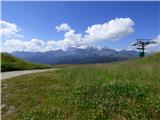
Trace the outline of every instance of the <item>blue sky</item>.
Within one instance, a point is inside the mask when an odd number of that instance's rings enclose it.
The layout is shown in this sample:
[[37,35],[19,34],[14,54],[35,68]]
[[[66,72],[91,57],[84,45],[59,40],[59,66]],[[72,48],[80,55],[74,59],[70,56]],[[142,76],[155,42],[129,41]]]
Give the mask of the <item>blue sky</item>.
[[[93,43],[95,45],[102,46],[106,46],[117,49],[127,49],[130,44],[137,38],[153,38],[157,37],[160,33],[160,23],[159,25],[160,17],[160,2],[50,2],[19,2],[2,2],[2,20],[9,23],[13,23],[17,26],[22,29],[18,34],[24,35],[20,40],[30,40],[35,38],[39,40],[46,41],[52,40],[57,41],[63,40],[65,32],[58,32],[54,27],[63,23],[67,23],[77,33],[85,34],[85,32],[89,26],[106,23],[117,18],[130,18],[134,22],[133,29],[135,31],[130,34],[120,38],[119,40],[108,40],[108,39],[100,41]],[[8,38],[4,40],[5,42]]]

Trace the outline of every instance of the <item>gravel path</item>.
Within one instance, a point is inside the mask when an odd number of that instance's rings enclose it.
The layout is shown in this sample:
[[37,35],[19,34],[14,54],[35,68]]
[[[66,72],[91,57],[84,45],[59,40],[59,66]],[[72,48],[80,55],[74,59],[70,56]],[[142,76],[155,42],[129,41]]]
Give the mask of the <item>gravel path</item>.
[[50,69],[43,69],[39,70],[41,69],[35,70],[28,70],[18,71],[4,72],[1,73],[1,80],[3,80],[17,76],[28,74],[35,73],[43,72],[47,71],[56,70],[59,68],[54,68]]

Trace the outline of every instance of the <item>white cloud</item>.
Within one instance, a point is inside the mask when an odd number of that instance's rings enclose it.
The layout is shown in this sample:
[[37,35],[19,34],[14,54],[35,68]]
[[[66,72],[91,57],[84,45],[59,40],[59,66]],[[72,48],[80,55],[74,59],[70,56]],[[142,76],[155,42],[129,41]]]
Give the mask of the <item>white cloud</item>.
[[71,29],[71,28],[67,23],[63,23],[60,25],[55,27],[58,32],[61,31],[66,31]]
[[[10,51],[8,52],[17,51],[46,51],[51,50],[62,49],[64,50],[68,48],[69,47],[79,47],[84,48],[88,46],[89,45],[90,47],[93,43],[98,42],[104,40],[108,41],[111,40],[113,41],[118,40],[121,38],[130,34],[134,31],[133,28],[134,22],[129,18],[116,18],[112,20],[103,24],[96,24],[89,27],[85,30],[85,34],[77,33],[76,33],[74,29],[70,29],[72,28],[66,23],[61,24],[61,25],[54,27],[58,30],[56,31],[65,31],[64,35],[64,39],[56,41],[55,40],[51,40],[47,41],[35,39],[28,40],[14,39],[9,39],[5,41],[2,43],[3,47],[3,51]],[[15,24],[12,24],[12,25],[14,29],[12,31],[14,32],[11,34],[16,34],[16,32],[18,32],[17,28]]]
[[154,41],[158,44],[160,44],[160,35],[157,36],[157,37],[152,40]]
[[61,45],[62,50],[63,49],[67,49],[69,47],[77,47],[82,46],[87,43],[84,43],[83,39],[82,34],[78,33],[75,33],[75,30],[71,30],[73,29],[69,30],[69,31],[65,33],[64,38],[64,40],[60,41]]
[[158,36],[152,39],[152,41],[153,41],[157,42],[155,44],[151,44],[147,46],[146,47],[147,51],[152,51],[152,49],[157,48],[156,52],[157,50],[160,51],[160,35],[158,35]]
[[89,26],[85,32],[88,34],[84,37],[88,38],[87,40],[95,41],[100,40],[119,40],[121,38],[130,34],[134,31],[133,29],[134,21],[133,23],[132,19],[128,18],[116,18],[112,20],[110,20],[110,21],[103,24],[98,24],[92,25],[90,28]]
[[9,37],[18,36],[18,34],[16,34],[20,31],[20,27],[19,29],[16,24],[7,22],[6,21],[0,20],[0,28],[1,26],[0,32],[0,36],[5,37]]
[[9,52],[16,51],[21,51],[25,50],[28,44],[25,43],[28,41],[24,42],[21,40],[13,39],[9,39],[11,40],[7,40],[3,43],[2,44],[3,49],[1,50]]
[[7,40],[2,44],[3,46],[3,51],[9,51],[7,52],[18,51],[43,51],[46,46],[46,44],[43,40],[33,39],[29,40],[31,41],[27,40],[13,39],[9,39],[11,40]]

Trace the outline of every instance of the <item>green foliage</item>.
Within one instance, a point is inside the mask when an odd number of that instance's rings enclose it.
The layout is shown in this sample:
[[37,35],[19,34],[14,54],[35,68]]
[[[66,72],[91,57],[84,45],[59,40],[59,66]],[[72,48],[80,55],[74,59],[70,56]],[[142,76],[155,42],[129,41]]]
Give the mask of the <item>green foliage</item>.
[[[37,73],[35,74],[12,78],[2,82],[2,105],[5,104],[6,105],[2,110],[2,119],[13,120],[17,119],[22,120],[153,120],[159,120],[160,116],[160,63],[160,54],[154,55],[138,59],[122,62],[107,64],[74,65],[75,66],[59,70],[46,72],[39,74]],[[11,111],[10,106],[15,106],[14,110],[8,114],[8,111]]]
[[7,71],[23,70],[32,69],[40,69],[47,68],[51,67],[49,65],[41,64],[34,64],[29,62],[15,57],[10,55],[11,54],[5,53],[1,53],[1,70],[2,72]]

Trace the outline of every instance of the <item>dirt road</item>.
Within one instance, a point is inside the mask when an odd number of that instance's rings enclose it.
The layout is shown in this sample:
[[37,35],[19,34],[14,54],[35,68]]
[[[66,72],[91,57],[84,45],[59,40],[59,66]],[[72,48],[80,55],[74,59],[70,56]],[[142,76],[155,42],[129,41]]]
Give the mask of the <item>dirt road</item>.
[[3,80],[17,76],[28,74],[35,73],[43,72],[47,71],[56,70],[59,68],[54,68],[50,69],[43,69],[39,70],[41,69],[35,70],[28,70],[18,71],[4,72],[1,73],[1,80]]

